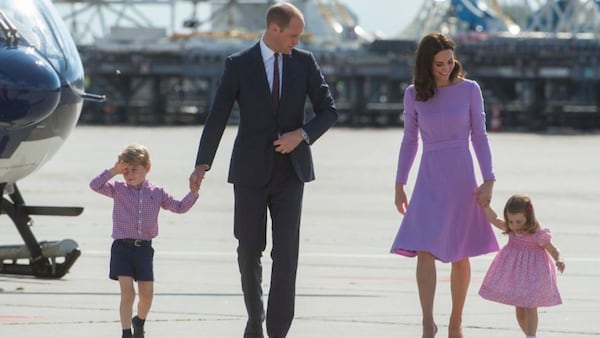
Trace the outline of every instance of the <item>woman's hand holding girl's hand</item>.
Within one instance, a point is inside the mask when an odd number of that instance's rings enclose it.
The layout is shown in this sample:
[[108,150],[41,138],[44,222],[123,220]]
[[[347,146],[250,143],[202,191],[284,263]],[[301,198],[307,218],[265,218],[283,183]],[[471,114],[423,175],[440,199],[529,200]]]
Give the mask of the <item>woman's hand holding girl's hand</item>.
[[563,273],[565,268],[565,264],[564,261],[560,260],[556,261],[556,266],[559,272],[562,273]]
[[490,205],[491,200],[492,196],[494,180],[486,180],[478,187],[477,192],[477,202],[484,208]]

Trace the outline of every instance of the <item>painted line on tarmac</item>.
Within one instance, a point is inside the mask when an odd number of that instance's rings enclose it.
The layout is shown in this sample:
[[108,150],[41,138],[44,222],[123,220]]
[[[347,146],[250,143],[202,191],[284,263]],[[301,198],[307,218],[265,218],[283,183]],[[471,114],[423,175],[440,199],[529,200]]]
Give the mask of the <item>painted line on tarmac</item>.
[[[325,258],[348,259],[371,259],[375,260],[390,259],[396,259],[400,256],[392,253],[384,254],[332,253],[312,253],[300,253],[300,257],[309,258]],[[220,251],[183,251],[161,250],[156,249],[156,254],[160,257],[236,257],[235,251],[230,252]],[[574,257],[568,256],[568,262],[600,262],[600,257]],[[82,250],[84,255],[95,256],[109,256],[111,252],[100,250]],[[493,254],[480,256],[471,258],[473,260],[491,261],[496,256]]]

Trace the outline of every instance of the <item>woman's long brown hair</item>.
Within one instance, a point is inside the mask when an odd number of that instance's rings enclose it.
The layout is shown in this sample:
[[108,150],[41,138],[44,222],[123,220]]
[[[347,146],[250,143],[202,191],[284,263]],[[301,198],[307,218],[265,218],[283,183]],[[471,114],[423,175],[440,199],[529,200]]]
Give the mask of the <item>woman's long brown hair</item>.
[[[434,95],[436,87],[432,71],[434,56],[439,52],[443,50],[455,50],[455,43],[448,37],[442,34],[437,33],[433,33],[424,37],[419,44],[416,53],[416,58],[413,75],[413,83],[416,90],[416,101],[426,101]],[[465,76],[460,62],[455,57],[455,66],[449,77],[451,82],[456,78]]]

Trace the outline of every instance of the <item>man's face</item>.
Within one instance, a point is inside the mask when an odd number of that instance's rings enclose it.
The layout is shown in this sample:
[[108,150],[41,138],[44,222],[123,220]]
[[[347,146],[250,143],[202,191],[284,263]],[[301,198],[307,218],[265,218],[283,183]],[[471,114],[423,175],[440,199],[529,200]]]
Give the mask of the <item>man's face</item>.
[[286,28],[282,29],[278,26],[276,24],[272,24],[272,35],[274,46],[270,47],[276,52],[284,54],[290,54],[293,48],[299,43],[299,39],[303,31],[304,27],[304,22],[300,18],[296,17],[292,17],[289,24]]

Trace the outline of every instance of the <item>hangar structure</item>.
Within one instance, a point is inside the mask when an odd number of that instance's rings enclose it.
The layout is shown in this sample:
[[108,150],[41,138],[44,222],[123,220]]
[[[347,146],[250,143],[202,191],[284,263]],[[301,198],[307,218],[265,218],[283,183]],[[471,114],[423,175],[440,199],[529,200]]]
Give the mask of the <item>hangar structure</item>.
[[[488,117],[508,128],[535,130],[557,127],[584,129],[600,129],[600,2],[596,0],[425,0],[412,22],[392,39],[383,39],[361,28],[360,17],[340,0],[291,0],[305,14],[306,30],[300,47],[311,50],[316,56],[335,95],[342,126],[402,125],[402,101],[404,89],[411,83],[413,54],[420,37],[429,32],[441,32],[451,35],[457,43],[457,57],[464,65],[469,77],[478,81],[484,92]],[[75,37],[85,65],[89,90],[106,94],[109,99],[102,106],[91,104],[85,107],[80,121],[87,123],[171,124],[202,123],[208,111],[222,68],[224,57],[257,41],[264,27],[264,13],[273,0],[54,0]],[[235,111],[231,120],[235,124]]]

